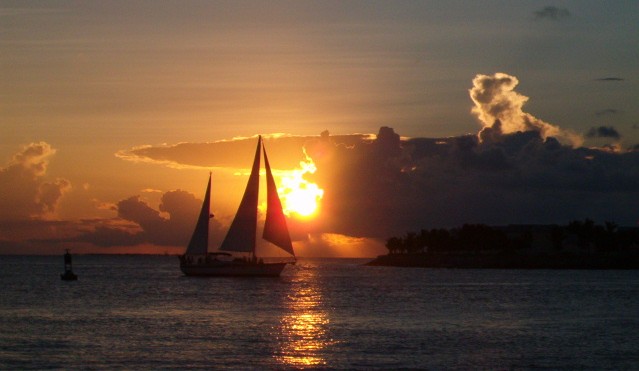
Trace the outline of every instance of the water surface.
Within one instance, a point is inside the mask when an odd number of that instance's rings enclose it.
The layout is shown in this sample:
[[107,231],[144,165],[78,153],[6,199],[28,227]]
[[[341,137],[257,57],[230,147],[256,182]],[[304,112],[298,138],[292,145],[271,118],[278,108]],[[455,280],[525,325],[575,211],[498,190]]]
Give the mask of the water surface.
[[61,282],[62,257],[1,256],[0,267],[0,369],[227,369],[338,368],[356,369],[389,368],[466,369],[633,369],[639,366],[639,271],[515,270],[464,270],[376,267],[362,266],[366,260],[332,259],[301,259],[297,265],[287,267],[281,278],[191,278],[180,275],[177,257],[153,256],[74,256],[74,272],[80,276],[78,282]]

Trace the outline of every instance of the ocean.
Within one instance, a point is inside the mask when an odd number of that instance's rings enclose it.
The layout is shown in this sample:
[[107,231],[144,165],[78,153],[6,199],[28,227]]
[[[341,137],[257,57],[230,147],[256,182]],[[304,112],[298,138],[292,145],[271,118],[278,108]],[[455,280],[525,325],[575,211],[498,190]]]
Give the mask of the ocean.
[[639,369],[639,270],[476,270],[375,267],[364,266],[366,259],[300,259],[296,265],[287,267],[280,278],[192,278],[181,275],[176,256],[100,256],[74,255],[74,271],[80,278],[74,282],[61,281],[63,256],[0,256],[0,370],[60,369],[73,370],[131,369],[136,370],[185,369],[386,369],[413,368],[439,370],[581,369],[604,370]]

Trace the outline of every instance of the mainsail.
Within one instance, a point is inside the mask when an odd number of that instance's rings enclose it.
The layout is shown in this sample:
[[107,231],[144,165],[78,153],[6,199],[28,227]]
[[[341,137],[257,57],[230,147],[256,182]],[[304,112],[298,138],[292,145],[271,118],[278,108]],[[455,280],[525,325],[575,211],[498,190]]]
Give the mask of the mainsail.
[[210,174],[204,200],[194,231],[186,251],[186,255],[205,255],[208,251],[208,239],[210,211],[210,198],[211,176]]
[[251,172],[247,186],[238,210],[227,234],[219,250],[245,252],[254,252],[256,240],[257,212],[259,189],[260,156],[261,146],[261,138],[259,138],[257,147]]

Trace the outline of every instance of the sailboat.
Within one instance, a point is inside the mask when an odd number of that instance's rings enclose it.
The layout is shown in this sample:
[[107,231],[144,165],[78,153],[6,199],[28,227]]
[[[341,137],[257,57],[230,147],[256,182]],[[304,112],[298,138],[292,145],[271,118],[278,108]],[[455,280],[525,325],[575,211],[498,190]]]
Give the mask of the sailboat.
[[[267,196],[267,210],[262,238],[287,252],[295,258],[293,247],[280,200],[265,149],[263,145],[261,136],[259,136],[251,173],[240,205],[228,232],[220,247],[218,252],[209,252],[208,243],[209,221],[213,216],[210,211],[211,176],[210,174],[207,187],[201,210],[192,236],[184,254],[180,256],[180,269],[186,276],[247,276],[278,277],[289,262],[266,263],[256,255],[256,242],[260,165],[260,157],[263,152],[266,174]],[[249,253],[248,257],[235,257],[227,251]]]

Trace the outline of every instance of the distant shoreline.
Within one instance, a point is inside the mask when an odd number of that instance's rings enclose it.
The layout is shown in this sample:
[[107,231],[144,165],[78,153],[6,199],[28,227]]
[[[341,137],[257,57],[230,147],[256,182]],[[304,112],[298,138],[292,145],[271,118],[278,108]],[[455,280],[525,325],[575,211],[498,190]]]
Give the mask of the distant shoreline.
[[381,255],[366,264],[372,266],[409,267],[432,268],[486,269],[616,269],[639,269],[639,253],[635,252],[613,253],[593,253],[585,254],[561,252],[563,253],[544,253],[530,254],[508,253],[429,253],[395,254]]

